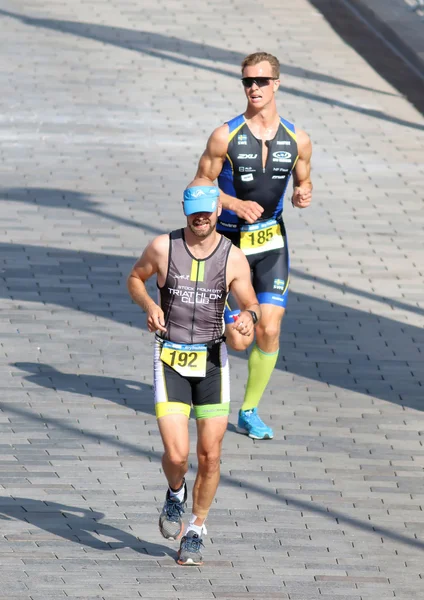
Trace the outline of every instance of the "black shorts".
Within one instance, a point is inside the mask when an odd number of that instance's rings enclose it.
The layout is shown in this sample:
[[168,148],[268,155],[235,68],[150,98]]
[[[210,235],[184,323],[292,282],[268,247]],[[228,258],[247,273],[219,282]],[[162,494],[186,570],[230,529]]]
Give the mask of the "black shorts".
[[170,414],[185,414],[188,418],[192,406],[194,407],[195,415],[197,419],[228,415],[230,411],[230,383],[228,357],[226,344],[222,341],[206,347],[206,368],[204,377],[192,377],[183,375],[161,359],[161,354],[163,342],[156,337],[154,351],[154,393],[156,414],[157,418]]
[[[246,250],[242,247],[251,268],[252,282],[257,297],[260,304],[271,304],[285,308],[287,304],[289,287],[289,254],[286,233],[284,223],[279,222],[280,231],[278,235],[279,242],[274,245],[279,245],[280,247],[262,251],[258,248],[251,250]],[[234,298],[230,295],[225,313],[225,323],[231,323],[235,322],[231,316],[240,312]],[[236,246],[240,247],[241,236],[240,232],[226,232],[225,236],[229,238]]]

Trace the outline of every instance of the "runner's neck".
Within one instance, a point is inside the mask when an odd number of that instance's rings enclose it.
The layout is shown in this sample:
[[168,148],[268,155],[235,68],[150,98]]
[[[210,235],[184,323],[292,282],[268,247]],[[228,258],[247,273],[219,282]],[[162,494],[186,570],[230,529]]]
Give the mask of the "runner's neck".
[[187,247],[194,258],[198,260],[203,260],[209,257],[214,251],[218,245],[221,238],[221,235],[215,230],[206,238],[200,239],[194,235],[187,226],[184,230],[184,237]]
[[274,137],[279,125],[279,116],[276,108],[273,110],[264,110],[254,115],[249,115],[247,110],[244,116],[247,124],[254,136],[260,139],[270,139]]

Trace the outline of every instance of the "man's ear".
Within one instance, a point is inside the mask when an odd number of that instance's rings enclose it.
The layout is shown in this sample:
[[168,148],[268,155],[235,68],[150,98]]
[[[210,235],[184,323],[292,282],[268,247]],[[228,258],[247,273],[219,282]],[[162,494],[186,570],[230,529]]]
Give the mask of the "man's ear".
[[220,200],[218,204],[217,214],[218,218],[221,214],[222,212],[222,205]]

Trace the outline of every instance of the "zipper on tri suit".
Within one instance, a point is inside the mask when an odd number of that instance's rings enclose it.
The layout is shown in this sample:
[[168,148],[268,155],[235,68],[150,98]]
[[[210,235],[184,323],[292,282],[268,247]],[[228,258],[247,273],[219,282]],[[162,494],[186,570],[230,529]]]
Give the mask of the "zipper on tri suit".
[[[263,166],[263,174],[267,173],[266,172],[266,168],[269,160],[270,152],[270,143],[267,144],[267,141],[270,142],[273,140],[266,140],[265,143],[266,147],[267,145],[267,150],[268,150],[266,159],[265,164],[265,166]],[[262,143],[261,146],[261,161],[262,163],[263,148]],[[277,128],[277,132],[278,134],[278,130]]]
[[199,273],[200,265],[200,261],[196,259],[197,263],[197,269],[195,286],[194,297],[193,314],[192,318],[191,337],[191,343],[194,343],[193,340],[194,323],[197,299],[197,290]]

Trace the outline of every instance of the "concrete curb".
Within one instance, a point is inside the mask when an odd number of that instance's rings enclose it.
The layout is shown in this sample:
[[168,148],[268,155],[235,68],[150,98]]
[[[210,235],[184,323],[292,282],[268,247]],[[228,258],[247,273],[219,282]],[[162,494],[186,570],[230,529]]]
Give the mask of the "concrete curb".
[[412,12],[406,3],[400,0],[343,0],[346,6],[357,13],[389,43],[402,57],[408,63],[424,78],[424,23],[417,15]]

